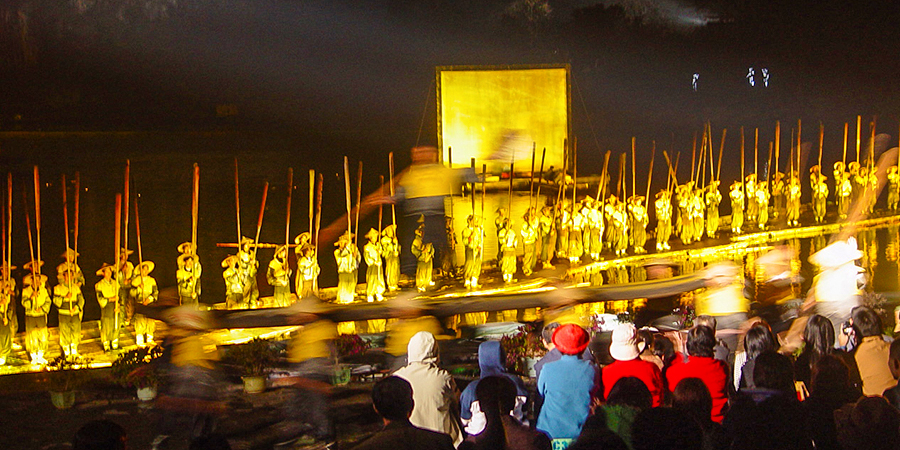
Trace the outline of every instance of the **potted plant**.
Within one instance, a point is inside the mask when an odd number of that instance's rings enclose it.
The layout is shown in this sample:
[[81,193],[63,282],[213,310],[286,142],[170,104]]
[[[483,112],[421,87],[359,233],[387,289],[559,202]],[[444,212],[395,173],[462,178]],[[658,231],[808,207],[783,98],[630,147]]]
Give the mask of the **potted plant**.
[[126,387],[132,387],[136,389],[138,398],[143,401],[153,400],[156,396],[161,377],[160,372],[154,360],[162,356],[162,347],[158,346],[141,347],[122,353],[112,365],[112,376],[117,383]]
[[244,344],[236,345],[229,349],[227,356],[227,360],[241,368],[245,393],[259,393],[265,391],[267,374],[277,361],[278,351],[268,339],[256,338]]
[[544,355],[546,351],[543,347],[541,341],[539,331],[536,326],[532,324],[522,326],[515,334],[503,336],[500,341],[506,357],[506,366],[508,371],[531,377],[535,377],[534,365],[536,361]]
[[332,378],[332,384],[337,386],[349,384],[351,371],[350,365],[341,363],[348,358],[364,354],[370,347],[370,343],[364,340],[357,334],[343,334],[338,336],[333,342],[335,362],[335,369]]
[[45,367],[47,377],[48,389],[50,393],[51,401],[57,409],[67,409],[73,406],[75,399],[75,393],[76,389],[86,383],[89,377],[82,369],[88,367],[90,359],[80,357],[72,358],[66,358],[64,354],[60,356],[48,362]]

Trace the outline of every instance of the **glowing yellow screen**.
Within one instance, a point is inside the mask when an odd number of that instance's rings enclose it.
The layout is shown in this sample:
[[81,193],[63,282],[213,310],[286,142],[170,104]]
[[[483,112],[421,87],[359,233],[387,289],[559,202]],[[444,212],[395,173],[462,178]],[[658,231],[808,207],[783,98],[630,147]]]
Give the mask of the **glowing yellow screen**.
[[[488,163],[490,168],[495,170],[508,166],[509,158],[504,161],[486,161],[492,155],[497,155],[499,149],[514,147],[516,161],[530,160],[532,141],[536,146],[536,171],[540,163],[542,149],[546,146],[545,170],[551,166],[562,167],[564,141],[567,137],[568,125],[568,101],[567,68],[546,68],[497,70],[439,70],[439,103],[440,143],[443,153],[443,160],[446,164],[450,158],[448,149],[452,148],[453,167],[467,167],[474,156],[479,168],[482,163]],[[528,171],[523,164],[515,170]]]

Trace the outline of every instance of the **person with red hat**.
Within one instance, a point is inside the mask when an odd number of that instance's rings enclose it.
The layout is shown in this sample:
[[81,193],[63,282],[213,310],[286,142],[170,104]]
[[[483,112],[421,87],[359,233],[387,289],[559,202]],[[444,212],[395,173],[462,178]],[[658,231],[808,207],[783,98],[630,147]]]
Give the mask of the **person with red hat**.
[[584,352],[590,341],[590,337],[584,329],[575,324],[566,324],[557,328],[552,337],[553,343],[562,354],[559,360],[545,365],[538,380],[538,392],[545,399],[538,418],[536,428],[549,435],[552,439],[574,439],[580,434],[581,428],[590,413],[591,402],[600,395],[600,375],[597,367],[590,362],[580,359],[578,355]]

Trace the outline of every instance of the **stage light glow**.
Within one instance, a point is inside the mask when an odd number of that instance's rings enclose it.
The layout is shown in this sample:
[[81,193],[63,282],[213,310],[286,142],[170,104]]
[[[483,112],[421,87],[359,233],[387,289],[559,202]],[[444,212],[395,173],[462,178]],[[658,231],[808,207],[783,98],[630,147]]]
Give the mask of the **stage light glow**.
[[[451,147],[454,167],[469,167],[471,157],[480,165],[510,141],[510,135],[515,135],[517,141],[527,140],[527,151],[516,151],[515,158],[519,160],[530,159],[532,141],[536,147],[539,159],[542,149],[546,147],[545,169],[551,166],[561,167],[563,162],[563,142],[568,137],[569,119],[569,101],[568,66],[520,68],[462,67],[437,67],[439,145],[442,150],[445,164],[450,158],[449,149]],[[492,171],[509,167],[509,159],[489,165]]]

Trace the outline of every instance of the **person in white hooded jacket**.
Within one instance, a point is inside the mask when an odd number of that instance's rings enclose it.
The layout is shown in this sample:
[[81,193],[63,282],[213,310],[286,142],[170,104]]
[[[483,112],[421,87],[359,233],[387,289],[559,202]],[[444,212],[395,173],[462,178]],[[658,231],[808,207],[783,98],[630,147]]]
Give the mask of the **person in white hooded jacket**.
[[459,393],[452,377],[448,372],[438,366],[438,351],[433,333],[421,331],[411,337],[408,346],[408,364],[392,374],[408,381],[413,387],[414,407],[409,421],[417,427],[448,434],[453,440],[454,446],[458,446],[463,440],[460,423],[458,399]]

